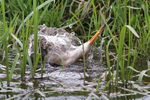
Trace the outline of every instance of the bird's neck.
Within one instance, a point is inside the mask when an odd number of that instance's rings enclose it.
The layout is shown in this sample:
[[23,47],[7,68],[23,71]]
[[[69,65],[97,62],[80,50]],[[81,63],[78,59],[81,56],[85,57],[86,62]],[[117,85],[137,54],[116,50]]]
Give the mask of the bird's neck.
[[84,51],[85,55],[88,53],[91,47],[89,44],[90,42],[89,41],[87,42],[82,45],[81,45],[74,50],[70,51],[69,51],[64,55],[68,58],[64,60],[64,65],[68,65],[74,62],[78,59],[82,57],[83,57],[83,48],[84,46]]

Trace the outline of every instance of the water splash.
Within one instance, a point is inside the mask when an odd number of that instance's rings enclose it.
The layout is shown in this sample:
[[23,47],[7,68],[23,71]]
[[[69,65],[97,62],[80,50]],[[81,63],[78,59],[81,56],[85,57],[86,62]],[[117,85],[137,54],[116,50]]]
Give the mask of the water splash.
[[74,24],[69,24],[68,28],[69,27],[71,29],[73,25]]

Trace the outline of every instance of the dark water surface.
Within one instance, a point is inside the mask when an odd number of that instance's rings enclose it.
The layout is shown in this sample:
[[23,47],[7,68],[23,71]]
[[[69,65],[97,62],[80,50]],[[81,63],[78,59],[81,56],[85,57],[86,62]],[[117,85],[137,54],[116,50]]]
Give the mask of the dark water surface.
[[[130,81],[127,87],[122,87],[122,82],[118,83],[118,87],[117,88],[114,84],[112,85],[110,84],[103,92],[101,91],[105,86],[109,80],[105,79],[105,76],[107,76],[106,71],[107,73],[106,61],[103,60],[104,54],[105,53],[99,53],[99,48],[87,59],[86,64],[86,71],[85,86],[84,83],[84,73],[83,62],[84,61],[80,60],[71,65],[67,66],[65,66],[63,71],[61,73],[62,67],[60,66],[55,67],[48,65],[50,64],[45,64],[43,78],[41,78],[40,68],[36,70],[36,74],[34,79],[31,78],[29,69],[27,64],[27,68],[25,77],[25,81],[21,81],[20,68],[20,63],[18,60],[13,76],[12,80],[10,84],[10,87],[7,87],[5,65],[4,67],[5,63],[4,61],[0,61],[0,77],[2,81],[3,85],[3,87],[1,83],[0,90],[0,100],[11,98],[16,100],[25,99],[34,100],[38,99],[51,100],[94,100],[98,99],[107,100],[105,99],[120,100],[125,99],[148,100],[150,99],[149,95],[145,95],[137,93],[132,91],[133,90],[137,91],[137,88],[134,88],[133,85],[136,81]],[[17,52],[15,52],[9,54],[10,66],[11,66],[15,56]],[[100,75],[101,79],[98,91],[96,91],[96,89],[98,82]],[[2,57],[2,55],[0,55],[0,60]],[[128,93],[126,89],[130,89],[128,91]],[[144,62],[142,62],[144,67]],[[141,64],[137,64],[137,66],[139,65]],[[148,85],[146,84],[147,85],[142,85],[144,86]]]
[[[97,82],[100,75],[102,75],[106,68],[95,61],[95,64],[93,61],[95,60],[88,60],[86,64],[85,83],[87,85],[84,85],[84,73],[83,62],[84,61],[80,60],[71,65],[67,66],[64,67],[63,72],[62,70],[62,66],[53,67],[48,64],[45,64],[43,76],[43,78],[41,78],[40,68],[36,70],[36,74],[34,79],[31,78],[29,69],[27,64],[27,68],[25,77],[25,81],[21,81],[20,68],[20,63],[18,60],[13,76],[12,80],[10,84],[10,87],[7,87],[6,74],[6,70],[5,63],[4,61],[0,61],[0,78],[2,79],[3,87],[1,83],[0,92],[0,99],[5,99],[13,97],[16,99],[40,99],[55,100],[65,99],[70,100],[77,100],[86,99],[92,91],[96,91]],[[17,52],[13,52],[15,53],[9,53],[10,66],[11,66],[14,60],[14,58]],[[91,97],[94,98],[96,97]]]

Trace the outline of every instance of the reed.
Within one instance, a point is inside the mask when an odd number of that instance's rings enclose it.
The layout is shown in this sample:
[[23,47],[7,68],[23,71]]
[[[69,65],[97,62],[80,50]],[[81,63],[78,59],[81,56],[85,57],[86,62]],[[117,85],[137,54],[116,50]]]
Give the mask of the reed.
[[[7,83],[8,87],[10,83],[9,76],[9,65],[8,52],[8,47],[7,49],[8,44],[7,39],[7,35],[4,39],[5,51],[5,61],[6,67],[7,79]],[[3,26],[4,34],[8,34],[6,23],[5,18],[5,5],[4,0],[2,0],[2,6],[3,20]]]
[[[23,25],[22,29],[23,39],[23,58],[21,62],[21,79],[23,80],[25,72],[26,67],[27,55],[27,48],[26,50],[27,44],[27,39],[28,35],[27,37],[28,34],[25,33],[24,26],[24,10],[22,14],[22,18],[23,20],[22,21]],[[28,27],[26,28],[28,29]],[[28,30],[26,31],[28,32]],[[21,55],[21,53],[19,54]],[[21,57],[22,56],[20,56],[20,57]]]
[[[39,24],[38,19],[38,10],[36,8],[36,4],[37,6],[36,1],[37,0],[33,0],[33,8],[34,14],[33,12],[34,20],[34,62],[33,60],[34,64],[34,68],[35,67],[37,59],[37,45],[38,39],[37,35],[38,33],[38,22]],[[39,57],[38,56],[38,58],[39,58]]]
[[[19,54],[16,54],[14,61],[11,67],[9,67],[10,65],[9,64],[8,51],[9,53],[8,47],[9,49],[8,44],[9,46],[8,38],[9,40],[9,35],[13,30],[14,25],[12,24],[16,21],[14,20],[17,19],[17,13],[11,21],[9,25],[9,28],[7,25],[5,19],[6,18],[5,15],[5,5],[3,0],[2,2],[3,16],[3,30],[2,34],[3,32],[2,39],[0,42],[0,46],[2,44],[4,44],[5,54],[4,52],[5,56],[4,58],[5,58],[6,69],[7,79],[7,85],[9,86],[10,85],[10,81],[11,81],[14,70],[16,66],[17,62],[19,58]],[[9,70],[10,68],[10,72]]]

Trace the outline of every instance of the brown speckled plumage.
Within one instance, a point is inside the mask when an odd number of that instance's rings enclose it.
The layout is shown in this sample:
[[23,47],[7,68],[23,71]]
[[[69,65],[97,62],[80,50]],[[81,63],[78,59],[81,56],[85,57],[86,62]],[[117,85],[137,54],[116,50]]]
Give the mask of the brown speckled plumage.
[[[65,30],[61,28],[44,27],[41,25],[39,25],[38,28],[38,44],[37,51],[39,54],[39,41],[41,44],[42,56],[43,60],[44,58],[48,53],[49,55],[47,59],[50,64],[55,64],[62,65],[60,60],[61,60],[59,56],[57,55],[63,56],[64,53],[68,51],[76,49],[77,46],[78,48],[77,41],[70,33],[69,33]],[[29,50],[28,48],[29,55],[33,61],[34,47],[34,35],[33,33],[30,37],[30,41]]]

